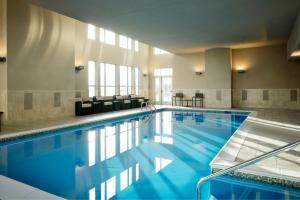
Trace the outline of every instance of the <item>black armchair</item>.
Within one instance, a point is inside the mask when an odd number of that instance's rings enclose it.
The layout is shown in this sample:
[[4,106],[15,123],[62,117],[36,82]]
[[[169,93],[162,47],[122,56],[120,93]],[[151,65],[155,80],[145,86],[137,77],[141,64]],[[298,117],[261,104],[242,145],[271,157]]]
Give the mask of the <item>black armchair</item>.
[[93,106],[92,101],[83,101],[82,98],[76,98],[75,101],[75,112],[76,116],[80,116],[92,114],[93,112]]
[[193,106],[196,107],[197,107],[197,102],[200,102],[200,107],[203,107],[204,94],[202,93],[195,93],[195,95],[196,96],[192,97],[193,102]]
[[178,99],[180,104],[178,105],[183,106],[183,93],[176,93],[175,96],[172,97],[172,106],[173,106],[175,102],[175,106],[177,106],[177,100],[178,102]]
[[103,110],[103,101],[101,97],[93,97],[93,103],[92,101],[93,105],[93,112],[94,114],[99,113],[101,113]]

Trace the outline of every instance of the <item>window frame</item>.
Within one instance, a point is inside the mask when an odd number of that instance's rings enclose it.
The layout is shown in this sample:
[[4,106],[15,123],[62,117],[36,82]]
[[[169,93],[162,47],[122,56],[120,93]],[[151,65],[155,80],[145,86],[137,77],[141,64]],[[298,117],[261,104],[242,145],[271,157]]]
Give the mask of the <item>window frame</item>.
[[[97,84],[96,77],[96,62],[94,61],[88,61],[88,96],[91,97],[96,96],[97,93],[96,88],[96,82]],[[94,91],[92,95],[91,93],[91,88],[95,88],[93,89]],[[93,81],[94,83],[91,82],[92,76],[93,76]],[[93,67],[93,74],[92,74],[91,70]]]
[[[99,63],[100,70],[99,71],[100,80],[98,81],[100,90],[99,91],[100,96],[104,96],[104,97],[116,95],[116,66],[115,64],[105,63]],[[109,66],[113,66],[114,70],[113,68],[114,80],[114,85],[108,84],[107,77],[107,71]],[[112,95],[110,93],[108,96],[108,89],[113,87],[114,91]],[[103,69],[102,67],[103,65]]]
[[88,24],[87,29],[87,38],[90,40],[95,40],[96,38],[96,26],[92,24]]
[[[99,28],[100,32],[99,30],[99,38],[100,42],[110,45],[115,46],[116,44],[116,38],[117,34],[114,32],[110,30],[102,28]],[[113,42],[109,40],[109,35],[111,34],[113,38]]]

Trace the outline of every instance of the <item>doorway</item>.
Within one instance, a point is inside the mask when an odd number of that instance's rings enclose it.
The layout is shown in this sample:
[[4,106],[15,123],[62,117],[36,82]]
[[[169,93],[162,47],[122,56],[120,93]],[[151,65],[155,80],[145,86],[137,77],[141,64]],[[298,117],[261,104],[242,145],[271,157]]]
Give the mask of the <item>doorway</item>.
[[154,71],[155,81],[155,103],[157,104],[166,105],[170,105],[172,101],[172,68],[160,68],[162,69],[157,69]]

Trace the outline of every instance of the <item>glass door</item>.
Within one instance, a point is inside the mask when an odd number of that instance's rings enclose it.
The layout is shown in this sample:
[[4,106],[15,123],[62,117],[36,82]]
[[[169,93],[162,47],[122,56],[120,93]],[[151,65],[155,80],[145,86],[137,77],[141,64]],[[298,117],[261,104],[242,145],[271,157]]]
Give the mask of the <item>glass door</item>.
[[155,77],[155,103],[157,104],[161,104],[161,78],[159,77]]
[[167,104],[171,104],[172,98],[172,77],[161,77],[162,81],[161,80],[162,84],[161,83],[162,87],[162,104],[166,105]]
[[172,100],[172,68],[160,68],[162,69],[157,69],[154,71],[155,81],[155,103],[158,104],[162,104],[167,105],[171,104]]

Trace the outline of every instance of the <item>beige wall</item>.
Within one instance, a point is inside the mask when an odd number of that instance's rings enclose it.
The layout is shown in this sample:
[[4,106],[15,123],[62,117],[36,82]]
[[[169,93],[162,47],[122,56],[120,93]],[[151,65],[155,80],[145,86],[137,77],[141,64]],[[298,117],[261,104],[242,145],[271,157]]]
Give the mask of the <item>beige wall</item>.
[[[269,89],[284,88],[300,88],[300,61],[288,61],[286,55],[286,45],[277,45],[275,46],[271,46],[254,48],[242,49],[238,49],[232,50],[232,55],[233,71],[232,75],[233,81],[233,89],[239,89],[241,88],[248,89],[271,88]],[[235,73],[238,67],[246,69],[246,73],[242,74]]]
[[[232,56],[233,70],[232,74],[233,90],[233,107],[246,107],[269,108],[277,108],[300,109],[300,61],[287,61],[287,50],[286,45],[277,45],[275,46],[262,47],[243,49],[236,49],[232,51]],[[291,101],[291,91],[296,89],[298,97],[298,101]],[[235,71],[239,68],[247,69],[244,74],[239,74]],[[263,100],[263,94],[264,90],[268,93],[269,99],[267,100]],[[247,100],[242,100],[242,90],[247,94]]]
[[[1,53],[6,54],[6,46],[4,45],[7,41],[7,53],[8,59],[7,63],[1,66],[1,87],[0,96],[1,110],[8,114],[5,123],[14,123],[18,122],[40,120],[49,118],[70,116],[74,115],[74,98],[77,91],[83,92],[83,96],[87,97],[87,67],[79,73],[75,73],[75,65],[86,65],[89,60],[111,63],[119,65],[126,65],[140,68],[141,74],[147,73],[149,58],[148,56],[149,46],[141,43],[139,52],[125,50],[118,47],[118,39],[115,47],[108,45],[99,42],[99,30],[97,30],[97,37],[96,41],[87,40],[87,24],[78,21],[70,18],[34,5],[29,4],[26,0],[11,0],[7,1],[7,9],[5,5],[6,0],[1,0],[1,10],[0,21],[1,25],[0,38],[3,42],[0,47]],[[141,94],[148,97],[148,77],[141,76]],[[60,105],[55,105],[55,98],[59,93]],[[7,22],[7,40],[5,39],[6,33],[6,20]],[[7,19],[5,13],[7,10]]]
[[[9,0],[7,3],[7,51],[8,57],[7,66],[8,64],[7,77],[8,119],[10,123],[27,120],[33,120],[64,116],[69,116],[74,114],[74,97],[75,89],[74,66],[75,20],[33,5],[28,4],[25,0]],[[28,102],[24,100],[25,93],[32,94],[32,108],[26,109],[25,103],[31,104],[31,101]],[[54,93],[60,93],[61,106],[54,107]]]
[[[76,21],[76,30],[75,61],[76,65],[82,65],[87,66],[88,61],[92,61],[115,64],[118,66],[123,65],[134,67],[138,67],[140,71],[141,83],[141,95],[148,96],[148,78],[141,75],[144,73],[147,73],[148,69],[149,56],[149,46],[140,42],[139,43],[139,52],[132,50],[123,49],[119,47],[119,39],[120,38],[116,37],[116,45],[114,46],[110,45],[100,42],[99,35],[99,28],[96,28],[96,40],[91,40],[87,38],[87,24],[82,22]],[[76,90],[81,92],[86,98],[88,87],[88,72],[86,67],[86,69],[76,74]],[[132,46],[134,49],[134,39],[132,42]],[[117,80],[119,80],[119,73],[117,73]],[[118,86],[117,88],[117,95],[118,93]]]
[[[213,49],[206,52],[191,54],[173,54],[153,55],[153,48],[150,53],[150,92],[152,101],[154,101],[154,77],[153,73],[155,69],[170,67],[173,69],[173,95],[177,92],[184,92],[185,98],[190,99],[194,96],[195,92],[201,92],[205,94],[206,98],[204,105],[206,107],[231,107],[231,62],[230,64],[231,53],[230,49],[222,49]],[[216,95],[217,91],[221,91],[222,100],[217,100]],[[202,71],[203,75],[196,75],[195,71]]]

